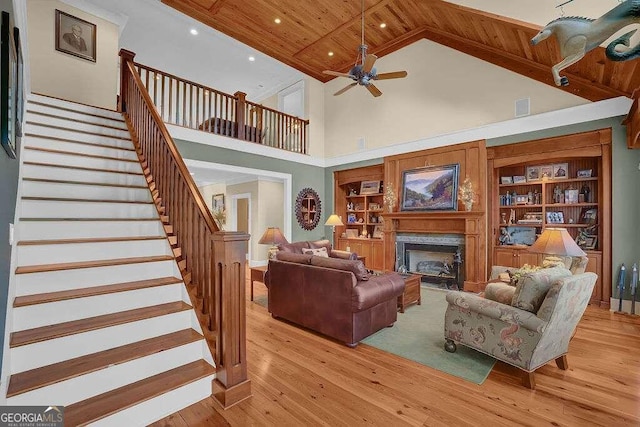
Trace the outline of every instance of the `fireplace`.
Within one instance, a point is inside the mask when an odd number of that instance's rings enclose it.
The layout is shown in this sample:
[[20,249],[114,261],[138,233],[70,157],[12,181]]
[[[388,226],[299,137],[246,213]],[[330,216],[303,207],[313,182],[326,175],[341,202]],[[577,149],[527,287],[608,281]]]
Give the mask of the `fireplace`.
[[422,275],[422,282],[434,284],[449,289],[463,289],[464,281],[464,269],[461,265],[464,259],[464,235],[452,234],[419,234],[396,234],[396,271],[405,270],[409,273]]

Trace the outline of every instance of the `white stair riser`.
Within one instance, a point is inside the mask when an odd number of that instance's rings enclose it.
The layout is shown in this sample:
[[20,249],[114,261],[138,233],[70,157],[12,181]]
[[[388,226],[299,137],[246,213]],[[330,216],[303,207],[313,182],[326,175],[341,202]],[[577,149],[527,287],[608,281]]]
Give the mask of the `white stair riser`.
[[131,407],[91,424],[94,427],[145,426],[157,421],[211,396],[212,392],[212,382],[215,376],[209,376],[193,382],[164,394]]
[[84,154],[111,157],[127,160],[138,160],[136,152],[130,150],[119,148],[113,148],[101,145],[90,145],[39,137],[27,137],[24,141],[26,147],[35,147],[54,150],[67,151]]
[[25,161],[58,165],[81,167],[95,169],[104,169],[114,171],[127,172],[141,174],[142,170],[140,163],[134,162],[96,158],[72,155],[61,153],[52,153],[28,149],[24,149],[24,159]]
[[61,301],[14,308],[13,331],[24,330],[86,318],[109,314],[182,300],[182,283],[136,290]]
[[90,202],[68,202],[37,200],[23,200],[21,202],[22,206],[21,215],[26,218],[157,218],[158,214],[155,205],[148,203],[144,204],[134,203],[112,203]]
[[148,221],[22,221],[17,224],[16,238],[18,241],[25,240],[44,240],[88,238],[123,237],[161,236],[165,235],[162,223],[158,220],[150,220]]
[[84,121],[88,121],[97,124],[121,128],[119,129],[128,130],[125,122],[122,117],[119,119],[112,119],[101,117],[87,113],[64,110],[59,109],[55,107],[39,104],[29,103],[27,108],[29,112],[36,112],[53,115],[63,116],[69,119]]
[[17,266],[23,266],[62,263],[103,260],[122,258],[173,255],[169,242],[165,239],[161,240],[128,241],[67,244],[25,245],[18,245]]
[[29,165],[23,165],[23,176],[27,178],[53,179],[60,180],[70,180],[82,182],[101,183],[108,184],[125,185],[148,186],[141,172],[136,174],[122,173],[107,173],[100,171],[92,171],[45,166]]
[[162,277],[181,277],[180,273],[174,260],[142,263],[68,270],[21,274],[16,274],[16,296],[20,296],[97,286],[151,279]]
[[167,315],[81,333],[12,348],[12,361],[11,372],[16,373],[55,363],[120,346],[190,328],[190,310]]
[[96,107],[89,106],[68,101],[35,94],[28,94],[28,100],[32,100],[52,106],[57,106],[91,114],[108,117],[118,120],[123,118],[119,112]]
[[33,123],[26,123],[25,134],[52,137],[67,139],[75,141],[92,143],[124,148],[134,148],[133,144],[131,140],[126,140],[104,136],[74,132],[70,130],[53,128]]
[[202,358],[202,342],[195,342],[124,363],[116,365],[61,382],[12,397],[7,400],[7,405],[49,405],[45,402],[57,402],[57,404],[66,406],[132,383],[177,367],[193,362]]
[[148,188],[133,188],[102,186],[96,186],[76,184],[53,183],[33,181],[24,181],[22,189],[22,197],[29,197],[70,198],[71,197],[81,199],[108,200],[151,202],[152,200],[151,194]]
[[121,130],[108,127],[84,123],[66,119],[64,118],[58,118],[40,115],[31,112],[27,112],[26,117],[26,121],[29,122],[65,128],[72,130],[83,132],[88,132],[106,136],[122,138],[130,138],[129,130]]

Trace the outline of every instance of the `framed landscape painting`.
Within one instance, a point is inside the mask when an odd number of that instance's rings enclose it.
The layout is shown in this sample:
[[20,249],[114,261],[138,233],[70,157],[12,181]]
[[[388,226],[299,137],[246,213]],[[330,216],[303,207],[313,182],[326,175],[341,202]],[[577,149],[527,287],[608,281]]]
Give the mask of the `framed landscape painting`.
[[429,210],[457,210],[457,196],[458,186],[459,164],[450,164],[452,165],[432,166],[409,170],[403,172],[402,200],[401,211]]

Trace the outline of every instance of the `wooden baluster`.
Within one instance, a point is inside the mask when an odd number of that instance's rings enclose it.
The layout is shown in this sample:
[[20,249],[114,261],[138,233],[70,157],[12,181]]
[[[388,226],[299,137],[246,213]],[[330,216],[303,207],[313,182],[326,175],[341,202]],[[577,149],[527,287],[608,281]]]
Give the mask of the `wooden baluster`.
[[168,121],[169,123],[173,123],[173,104],[172,106],[173,100],[173,79],[169,77],[169,83],[168,104]]
[[166,117],[165,110],[166,105],[165,86],[165,80],[166,80],[164,75],[162,75],[161,80],[161,89],[162,93],[161,98],[161,118],[165,121],[166,121]]
[[216,305],[220,309],[215,313],[218,320],[215,324],[221,326],[216,329],[216,378],[213,383],[213,389],[214,397],[224,408],[228,408],[251,396],[251,385],[247,375],[246,344],[245,281],[245,268],[247,247],[249,235],[235,232],[217,232],[213,234],[214,274]]

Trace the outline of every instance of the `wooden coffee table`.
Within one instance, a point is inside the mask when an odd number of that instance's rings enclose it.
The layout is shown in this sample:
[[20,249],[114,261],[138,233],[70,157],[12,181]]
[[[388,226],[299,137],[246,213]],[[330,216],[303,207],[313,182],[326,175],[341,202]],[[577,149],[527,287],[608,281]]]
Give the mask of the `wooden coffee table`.
[[250,270],[251,289],[250,300],[253,301],[254,299],[254,280],[259,282],[264,283],[264,275],[267,270],[268,266],[257,266],[255,267],[251,267]]
[[399,309],[401,313],[404,313],[406,307],[414,303],[421,305],[421,294],[420,290],[421,280],[422,275],[412,274],[407,276],[403,276],[405,283],[405,289],[402,295],[398,297],[397,304]]

